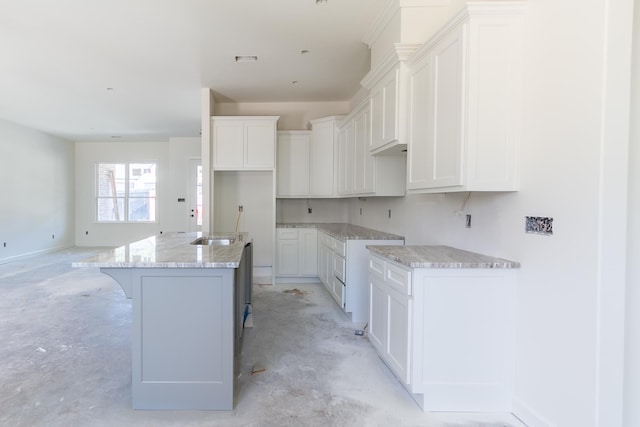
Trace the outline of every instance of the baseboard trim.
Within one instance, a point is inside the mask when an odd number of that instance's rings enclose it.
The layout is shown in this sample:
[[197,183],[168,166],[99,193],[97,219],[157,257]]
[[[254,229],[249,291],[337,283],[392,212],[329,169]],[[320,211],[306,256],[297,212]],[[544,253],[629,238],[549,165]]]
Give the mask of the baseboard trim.
[[44,254],[72,248],[76,246],[73,244],[66,245],[57,247],[44,249],[25,253],[11,256],[4,258],[0,258],[0,264],[3,264],[11,262],[27,257],[31,256]]

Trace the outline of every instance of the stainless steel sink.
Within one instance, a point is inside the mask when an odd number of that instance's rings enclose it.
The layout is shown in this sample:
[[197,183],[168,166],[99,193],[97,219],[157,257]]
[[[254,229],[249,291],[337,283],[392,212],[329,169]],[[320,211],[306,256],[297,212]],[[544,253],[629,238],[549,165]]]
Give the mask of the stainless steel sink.
[[236,240],[234,238],[220,237],[201,237],[190,243],[193,245],[206,245],[210,246],[227,245],[233,244]]

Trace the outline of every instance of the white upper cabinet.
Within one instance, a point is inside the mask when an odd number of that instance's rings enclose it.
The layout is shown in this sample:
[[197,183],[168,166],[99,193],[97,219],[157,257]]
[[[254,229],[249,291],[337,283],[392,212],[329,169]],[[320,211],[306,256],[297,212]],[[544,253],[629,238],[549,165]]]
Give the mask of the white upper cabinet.
[[214,116],[212,120],[212,143],[213,169],[218,170],[273,170],[275,165],[275,150],[277,117],[218,116]]
[[345,116],[332,116],[310,121],[312,129],[312,136],[309,157],[309,172],[310,188],[309,193],[310,197],[334,197],[338,195],[337,162],[337,150],[338,124]]
[[369,146],[369,151],[374,151],[398,139],[398,104],[399,68],[396,67],[390,71],[375,85],[370,94],[371,122],[371,136]]
[[406,156],[402,153],[397,153],[386,155],[372,155],[368,148],[370,137],[370,106],[368,98],[352,111],[340,127],[338,137],[338,191],[340,196],[401,196],[405,194],[405,186]]
[[503,191],[514,191],[518,189],[518,152],[520,133],[522,70],[522,2],[470,3],[409,59],[409,130],[407,186],[408,192]]
[[338,136],[337,125],[344,116],[331,116],[311,121],[312,131],[279,131],[277,147],[277,197],[284,198],[329,198],[338,196],[337,157],[337,140]]
[[396,43],[393,48],[379,65],[365,76],[361,82],[364,87],[370,90],[369,100],[370,106],[370,132],[368,146],[370,153],[375,155],[401,152],[406,147],[408,139],[408,88],[409,70],[406,64],[407,59],[420,46],[415,44]]
[[277,164],[276,168],[277,174],[277,197],[308,197],[310,189],[309,162],[311,139],[311,131],[278,131],[277,150]]

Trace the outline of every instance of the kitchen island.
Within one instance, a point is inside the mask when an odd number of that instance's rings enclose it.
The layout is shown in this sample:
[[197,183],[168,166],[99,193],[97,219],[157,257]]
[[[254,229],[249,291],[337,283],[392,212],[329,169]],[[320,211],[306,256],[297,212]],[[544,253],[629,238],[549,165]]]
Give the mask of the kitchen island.
[[242,330],[243,307],[245,302],[243,268],[245,263],[250,263],[245,247],[248,237],[246,233],[216,233],[214,237],[230,239],[227,245],[191,245],[202,233],[171,233],[145,239],[103,252],[91,258],[73,264],[74,267],[97,267],[119,283],[127,298],[132,299],[132,408],[137,409],[151,409],[232,410],[234,373],[237,369]]

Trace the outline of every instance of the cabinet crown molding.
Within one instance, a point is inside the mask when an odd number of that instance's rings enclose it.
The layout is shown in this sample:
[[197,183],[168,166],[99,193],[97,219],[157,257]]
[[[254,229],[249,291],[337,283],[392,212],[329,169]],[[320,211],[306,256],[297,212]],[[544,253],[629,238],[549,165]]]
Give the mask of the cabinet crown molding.
[[430,51],[433,47],[436,44],[456,27],[474,17],[485,16],[505,16],[510,15],[515,16],[524,14],[526,11],[527,0],[510,0],[506,1],[494,0],[488,0],[486,1],[479,1],[469,2],[456,14],[451,18],[428,40],[417,49],[415,49],[414,54],[407,59],[407,64],[410,66],[422,59],[426,53]]
[[398,11],[404,8],[416,8],[439,7],[448,6],[451,0],[388,0],[378,15],[374,20],[369,29],[363,38],[362,41],[371,47],[384,31]]
[[361,81],[361,85],[369,90],[385,75],[394,68],[401,62],[407,61],[416,50],[422,46],[421,44],[405,43],[395,43],[394,48],[390,50],[379,66],[374,69],[369,71]]

